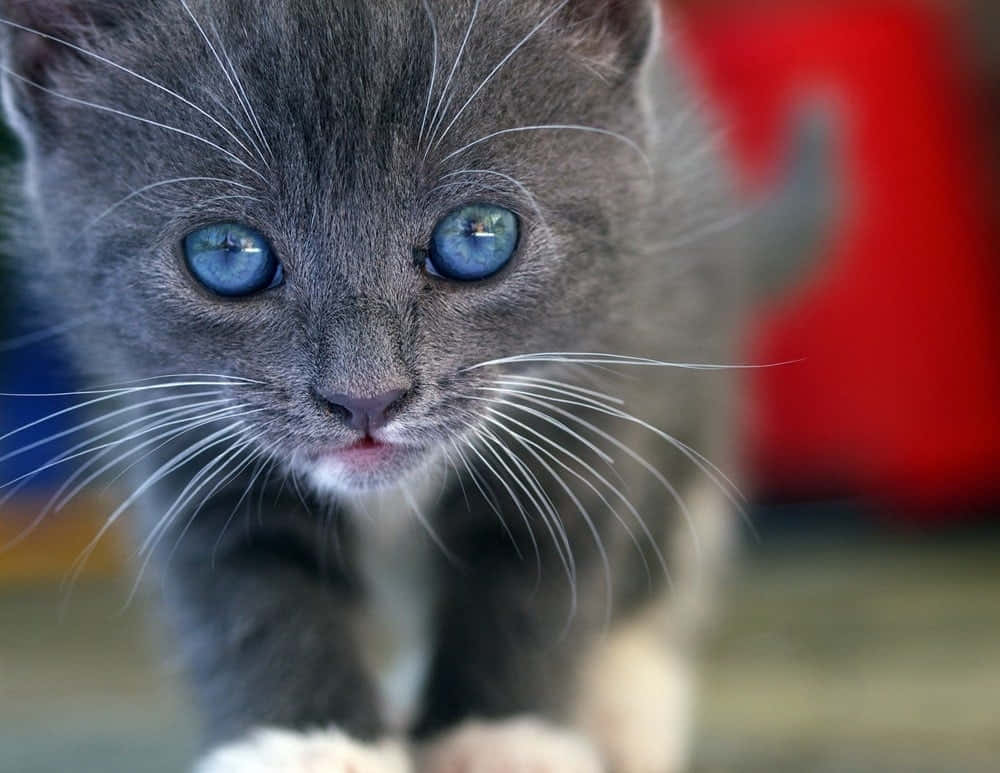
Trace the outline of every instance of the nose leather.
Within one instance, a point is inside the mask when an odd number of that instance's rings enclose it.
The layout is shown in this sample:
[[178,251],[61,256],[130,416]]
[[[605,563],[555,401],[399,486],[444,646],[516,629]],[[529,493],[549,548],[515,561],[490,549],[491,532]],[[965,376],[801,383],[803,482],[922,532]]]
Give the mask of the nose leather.
[[407,390],[402,389],[394,390],[372,397],[366,397],[325,391],[317,388],[317,396],[331,412],[340,415],[346,424],[353,429],[369,434],[383,426],[389,421],[391,410],[407,396]]

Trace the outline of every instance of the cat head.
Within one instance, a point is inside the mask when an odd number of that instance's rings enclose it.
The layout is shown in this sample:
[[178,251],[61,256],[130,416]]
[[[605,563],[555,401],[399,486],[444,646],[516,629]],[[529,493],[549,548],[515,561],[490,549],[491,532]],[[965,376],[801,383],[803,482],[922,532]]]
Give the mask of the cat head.
[[655,3],[648,0],[89,0],[1,0],[5,113],[26,147],[22,179],[29,212],[16,232],[22,272],[67,318],[83,320],[75,343],[85,367],[104,377],[141,378],[190,372],[245,379],[230,397],[255,412],[244,420],[256,442],[324,488],[359,490],[391,484],[475,426],[489,430],[480,398],[490,370],[475,365],[528,352],[599,350],[607,323],[642,276],[639,263],[651,193],[644,76],[657,40]]

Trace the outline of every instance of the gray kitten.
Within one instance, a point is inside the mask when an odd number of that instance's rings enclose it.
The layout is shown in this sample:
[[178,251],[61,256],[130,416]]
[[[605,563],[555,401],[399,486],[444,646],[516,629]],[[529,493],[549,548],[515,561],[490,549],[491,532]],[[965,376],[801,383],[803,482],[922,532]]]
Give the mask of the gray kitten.
[[731,246],[735,216],[708,128],[676,62],[665,63],[659,12],[651,0],[3,0],[5,114],[25,145],[16,240],[22,272],[70,331],[79,366],[99,383],[129,383],[94,408],[121,407],[88,474],[129,470],[140,511],[142,558],[166,576],[166,606],[204,715],[207,749],[198,771],[543,770],[667,773],[685,767],[691,682],[686,653],[716,557],[725,543],[728,482],[711,462],[725,463],[726,390],[718,375],[664,364],[730,362],[728,332],[741,307],[742,262]]

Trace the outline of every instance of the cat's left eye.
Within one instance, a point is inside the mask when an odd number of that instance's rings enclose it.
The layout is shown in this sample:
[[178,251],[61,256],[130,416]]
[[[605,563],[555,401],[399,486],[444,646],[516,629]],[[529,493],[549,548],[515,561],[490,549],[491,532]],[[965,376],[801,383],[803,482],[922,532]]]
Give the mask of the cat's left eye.
[[512,260],[518,247],[520,235],[520,221],[515,213],[501,206],[490,204],[473,204],[454,210],[438,223],[433,233],[427,266],[428,271],[437,276],[459,282],[476,282],[495,276]]
[[246,297],[280,285],[284,279],[283,268],[267,239],[254,229],[235,223],[219,223],[195,231],[186,236],[183,242],[185,260],[192,275],[206,288],[217,295],[232,298]]

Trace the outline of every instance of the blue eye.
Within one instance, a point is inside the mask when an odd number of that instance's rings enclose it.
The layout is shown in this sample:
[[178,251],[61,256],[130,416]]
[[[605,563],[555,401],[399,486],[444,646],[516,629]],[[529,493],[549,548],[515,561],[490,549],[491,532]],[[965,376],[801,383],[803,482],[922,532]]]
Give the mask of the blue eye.
[[244,297],[280,285],[283,280],[283,269],[267,240],[258,232],[248,227],[233,223],[220,223],[192,232],[183,241],[185,258],[190,271],[198,281],[215,294],[226,297]]
[[457,281],[470,282],[482,280],[493,276],[508,264],[517,249],[520,229],[518,217],[512,212],[499,206],[486,204],[475,204],[455,210],[439,222],[434,231],[431,243],[429,267],[432,273]]

